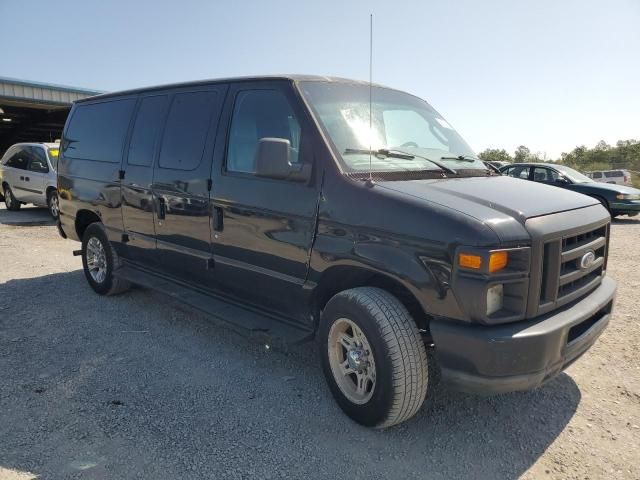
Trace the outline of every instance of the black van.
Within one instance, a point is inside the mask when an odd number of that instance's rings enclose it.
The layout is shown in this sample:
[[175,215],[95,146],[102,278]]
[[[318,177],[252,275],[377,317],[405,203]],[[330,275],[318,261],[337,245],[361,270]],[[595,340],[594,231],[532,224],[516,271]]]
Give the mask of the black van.
[[303,76],[281,76],[193,82],[103,95],[75,102],[65,126],[58,168],[61,235],[82,242],[82,258],[87,281],[98,294],[116,294],[135,284],[157,289],[197,307],[270,345],[317,339],[328,384],[339,405],[351,418],[367,426],[388,427],[412,417],[422,405],[430,379],[426,349],[431,347],[443,380],[467,392],[494,393],[535,388],[562,370],[592,345],[609,322],[616,286],[606,275],[610,215],[597,200],[577,193],[501,176],[486,167],[445,119],[420,98],[395,90],[344,79]]

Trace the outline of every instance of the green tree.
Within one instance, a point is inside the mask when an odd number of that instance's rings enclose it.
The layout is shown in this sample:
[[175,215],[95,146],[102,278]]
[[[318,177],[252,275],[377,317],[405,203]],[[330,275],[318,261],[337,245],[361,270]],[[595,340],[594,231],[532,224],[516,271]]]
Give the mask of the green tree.
[[509,153],[504,149],[486,149],[478,155],[481,160],[486,161],[495,161],[511,163],[513,162],[513,159]]
[[514,157],[514,161],[517,162],[525,162],[529,161],[529,160],[531,153],[529,148],[523,145],[521,145],[515,150]]

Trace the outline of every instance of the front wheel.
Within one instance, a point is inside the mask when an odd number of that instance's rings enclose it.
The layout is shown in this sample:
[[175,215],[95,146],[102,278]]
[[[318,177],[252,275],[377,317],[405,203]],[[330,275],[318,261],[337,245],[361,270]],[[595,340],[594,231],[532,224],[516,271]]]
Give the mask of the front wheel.
[[15,198],[10,187],[7,185],[4,190],[4,199],[7,210],[13,211],[17,211],[21,208],[21,203]]
[[130,284],[126,281],[114,276],[114,271],[119,265],[119,258],[108,239],[104,230],[100,223],[93,223],[87,227],[83,236],[82,245],[82,259],[85,276],[92,289],[97,293],[103,295],[114,295],[125,291],[130,288]]
[[428,366],[425,346],[415,323],[402,303],[389,293],[379,288],[361,287],[344,291],[334,296],[328,303],[322,314],[319,332],[321,358],[324,373],[334,398],[345,413],[355,421],[369,427],[386,428],[402,422],[414,416],[422,405],[426,396],[428,381]]
[[51,215],[56,221],[59,216],[59,199],[58,195],[57,190],[51,190],[47,197],[47,204]]

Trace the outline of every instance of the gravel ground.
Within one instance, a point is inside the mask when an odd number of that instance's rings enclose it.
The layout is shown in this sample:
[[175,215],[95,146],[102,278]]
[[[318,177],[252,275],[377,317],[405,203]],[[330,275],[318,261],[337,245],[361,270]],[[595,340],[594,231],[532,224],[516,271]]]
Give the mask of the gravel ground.
[[609,273],[619,281],[619,294],[614,316],[606,333],[580,361],[538,391],[490,397],[469,396],[437,386],[416,418],[386,431],[372,431],[354,424],[337,408],[324,382],[314,346],[301,347],[287,354],[268,351],[213,323],[208,318],[156,293],[139,289],[117,297],[101,298],[92,292],[83,277],[80,258],[71,256],[78,243],[62,240],[51,225],[42,226],[42,210],[25,209],[21,216],[36,219],[28,226],[7,225],[17,217],[0,208],[0,479],[55,478],[274,478],[559,478],[640,478],[640,381],[638,308],[640,304],[640,220],[616,220],[612,230]]

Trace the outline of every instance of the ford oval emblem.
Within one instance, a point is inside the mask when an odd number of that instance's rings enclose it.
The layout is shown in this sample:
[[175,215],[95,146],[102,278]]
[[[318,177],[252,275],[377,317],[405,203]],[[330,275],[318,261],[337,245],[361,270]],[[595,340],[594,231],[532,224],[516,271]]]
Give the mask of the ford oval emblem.
[[580,266],[581,270],[585,270],[587,269],[595,262],[596,258],[595,254],[593,251],[589,251],[583,255],[580,261]]

